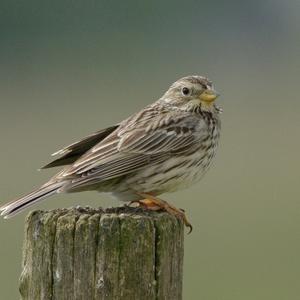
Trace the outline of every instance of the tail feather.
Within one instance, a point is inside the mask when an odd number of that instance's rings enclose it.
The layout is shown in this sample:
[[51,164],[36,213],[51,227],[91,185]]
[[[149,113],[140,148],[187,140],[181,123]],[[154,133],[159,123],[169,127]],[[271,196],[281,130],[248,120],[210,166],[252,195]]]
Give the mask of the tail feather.
[[18,199],[12,201],[0,207],[1,216],[2,216],[6,219],[14,216],[30,206],[54,194],[58,193],[59,188],[62,187],[63,183],[61,182],[59,183],[51,184],[47,186],[44,186],[32,192],[25,196]]

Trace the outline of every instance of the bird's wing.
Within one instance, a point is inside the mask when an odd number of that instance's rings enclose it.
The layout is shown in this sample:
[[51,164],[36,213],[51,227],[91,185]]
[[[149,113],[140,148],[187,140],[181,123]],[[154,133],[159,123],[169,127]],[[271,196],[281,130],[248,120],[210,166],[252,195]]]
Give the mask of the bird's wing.
[[168,126],[163,126],[154,130],[140,129],[135,129],[125,133],[122,137],[118,145],[118,150],[124,153],[154,155],[157,154],[174,154],[186,151],[191,145],[197,141],[197,138],[194,133],[194,128],[190,128],[179,124],[178,125],[174,125]]
[[192,147],[198,140],[198,134],[195,134],[195,126],[191,126],[191,124],[187,127],[182,124],[183,116],[176,118],[176,115],[171,116],[167,114],[154,117],[151,121],[146,124],[137,123],[137,126],[122,126],[101,142],[94,147],[63,172],[59,174],[60,179],[64,178],[66,179],[70,178],[75,186],[103,181],[131,173],[154,163],[158,163],[173,155],[190,151]]
[[74,162],[81,156],[94,146],[104,139],[119,127],[119,124],[111,126],[96,132],[88,136],[81,140],[71,144],[56,152],[51,156],[62,155],[61,157],[49,163],[41,168],[42,169],[50,168],[60,166],[66,165],[70,164]]

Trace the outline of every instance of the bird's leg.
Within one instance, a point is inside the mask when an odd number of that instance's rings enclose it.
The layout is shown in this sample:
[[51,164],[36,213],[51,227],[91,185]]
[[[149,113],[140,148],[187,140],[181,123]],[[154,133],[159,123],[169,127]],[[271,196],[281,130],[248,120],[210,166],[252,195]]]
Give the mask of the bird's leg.
[[147,193],[139,193],[137,194],[144,198],[143,200],[132,201],[136,203],[137,203],[142,207],[144,207],[150,210],[154,210],[155,211],[160,210],[164,210],[170,214],[175,216],[183,221],[186,227],[189,227],[189,234],[192,230],[192,226],[187,219],[184,210],[179,209],[165,201]]

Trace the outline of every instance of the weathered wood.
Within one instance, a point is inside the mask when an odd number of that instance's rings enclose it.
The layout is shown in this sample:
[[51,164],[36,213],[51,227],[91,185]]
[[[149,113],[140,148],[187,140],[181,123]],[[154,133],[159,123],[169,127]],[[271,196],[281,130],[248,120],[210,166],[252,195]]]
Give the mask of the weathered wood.
[[25,237],[23,255],[23,268],[20,280],[20,292],[23,300],[41,299],[46,300],[75,300],[80,299],[123,300],[177,300],[182,299],[183,240],[184,234],[183,223],[176,218],[164,212],[150,212],[139,209],[127,207],[105,209],[78,208],[54,210],[49,212],[37,211],[31,213],[26,221]]

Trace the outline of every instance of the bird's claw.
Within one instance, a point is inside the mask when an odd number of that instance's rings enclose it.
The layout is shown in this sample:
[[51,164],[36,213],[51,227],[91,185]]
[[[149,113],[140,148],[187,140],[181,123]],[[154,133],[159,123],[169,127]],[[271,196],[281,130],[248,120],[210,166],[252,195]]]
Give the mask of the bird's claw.
[[139,200],[130,202],[130,204],[134,203],[138,203],[141,207],[147,208],[147,209],[156,211],[159,210],[164,210],[170,214],[183,221],[184,225],[189,228],[188,235],[192,232],[193,228],[191,224],[187,219],[184,209],[179,209],[175,207],[167,202],[161,199],[157,198],[152,195],[146,194],[138,194],[144,198],[143,200]]

